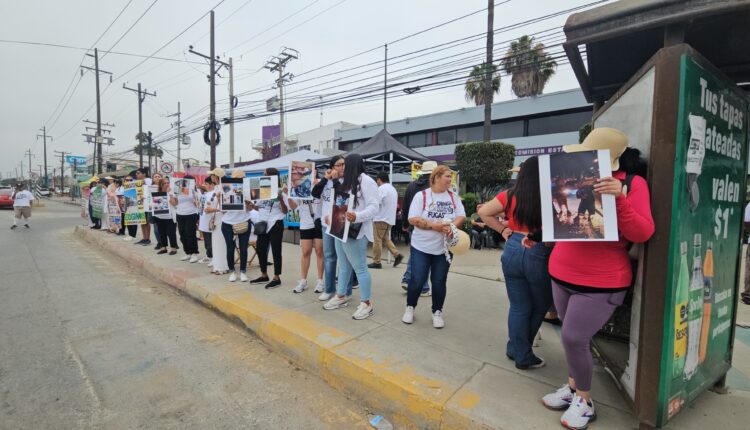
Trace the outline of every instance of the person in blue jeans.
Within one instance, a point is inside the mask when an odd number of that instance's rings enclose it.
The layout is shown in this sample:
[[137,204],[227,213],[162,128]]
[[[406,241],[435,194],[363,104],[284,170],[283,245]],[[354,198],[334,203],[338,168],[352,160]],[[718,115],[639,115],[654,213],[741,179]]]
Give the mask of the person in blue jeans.
[[[510,307],[508,317],[508,340],[506,350],[507,357],[515,362],[516,368],[524,370],[543,367],[546,362],[532,351],[533,340],[543,321],[544,317],[552,302],[551,282],[548,270],[549,256],[552,248],[547,247],[540,239],[542,224],[539,184],[539,166],[537,157],[531,157],[523,163],[513,188],[508,191],[502,192],[481,207],[478,212],[485,224],[507,238],[501,261]],[[505,214],[505,223],[501,222],[498,217]]]
[[[412,260],[411,253],[407,262],[406,269],[402,277],[402,289],[408,292],[408,286],[412,276]],[[430,294],[429,273],[423,283],[421,291],[421,295],[426,296]],[[410,236],[411,238],[413,235],[413,229],[411,229]]]

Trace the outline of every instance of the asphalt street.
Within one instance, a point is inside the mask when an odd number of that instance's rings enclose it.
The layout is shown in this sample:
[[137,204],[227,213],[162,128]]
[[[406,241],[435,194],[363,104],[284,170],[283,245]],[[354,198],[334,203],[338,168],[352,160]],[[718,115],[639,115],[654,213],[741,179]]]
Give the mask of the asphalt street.
[[365,408],[344,397],[322,381],[278,355],[251,334],[158,282],[133,273],[121,260],[94,249],[72,235],[73,226],[82,222],[79,208],[47,201],[44,208],[34,208],[30,229],[10,230],[11,211],[0,211],[0,391],[0,429],[149,428],[222,428],[285,429],[368,428]]

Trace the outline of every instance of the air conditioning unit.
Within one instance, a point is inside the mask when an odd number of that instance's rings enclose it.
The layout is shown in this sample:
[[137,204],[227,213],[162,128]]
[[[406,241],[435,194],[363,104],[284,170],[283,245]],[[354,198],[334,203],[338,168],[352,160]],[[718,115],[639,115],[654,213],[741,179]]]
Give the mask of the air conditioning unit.
[[269,98],[266,102],[267,107],[267,111],[272,112],[278,111],[280,108],[280,102],[278,97],[276,96]]

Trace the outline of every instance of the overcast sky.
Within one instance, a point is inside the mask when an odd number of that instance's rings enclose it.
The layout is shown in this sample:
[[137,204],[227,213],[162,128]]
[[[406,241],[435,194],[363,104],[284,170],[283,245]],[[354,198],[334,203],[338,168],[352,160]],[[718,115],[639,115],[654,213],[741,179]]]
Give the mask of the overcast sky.
[[[189,44],[205,54],[209,51],[208,15],[157,52],[221,0],[54,0],[1,1],[0,54],[2,58],[0,111],[4,133],[0,143],[0,175],[14,175],[23,158],[25,171],[29,169],[25,151],[31,150],[34,171],[43,163],[42,142],[35,135],[44,124],[54,140],[48,144],[48,167],[60,166],[52,150],[86,156],[92,147],[84,142],[84,119],[96,121],[94,73],[79,74],[79,64],[93,67],[93,58],[83,56],[95,42],[100,51],[100,69],[113,73],[112,85],[107,75],[101,75],[102,121],[116,124],[112,132],[115,142],[105,153],[132,149],[138,128],[137,96],[121,86],[136,87],[138,83],[158,96],[145,99],[143,110],[143,128],[158,135],[168,131],[174,118],[166,118],[181,106],[186,126],[205,123],[209,98],[208,67],[202,59],[187,52]],[[383,60],[382,48],[307,74],[305,72],[389,42],[389,58],[474,35],[487,29],[485,11],[402,41],[397,39],[487,7],[484,0],[225,0],[215,8],[216,53],[224,59],[234,57],[235,93],[253,92],[239,97],[238,112],[262,114],[265,107],[254,104],[278,93],[272,87],[276,76],[261,66],[285,46],[299,50],[300,58],[291,62],[287,70],[296,76],[289,88],[289,104],[339,98],[331,93],[374,81],[349,82],[370,77],[378,79],[380,63],[325,77],[321,76]],[[460,81],[451,87],[394,98],[387,105],[390,120],[467,107]],[[470,55],[482,56],[483,38],[449,49],[401,57],[404,63],[389,65],[389,75],[423,71],[403,80],[418,79],[428,75],[427,67],[444,65],[441,71],[452,70],[447,61],[473,61]],[[594,0],[513,0],[496,2],[494,25],[496,29],[589,3]],[[510,39],[542,31],[539,37],[559,54],[560,30],[566,19],[565,15],[495,34],[496,49],[502,49]],[[382,100],[323,109],[323,123],[343,121],[361,124],[382,120]],[[250,142],[261,137],[261,126],[278,122],[278,115],[238,123],[235,128],[236,161],[257,158]],[[320,108],[287,115],[288,135],[317,127],[321,121]],[[579,87],[564,57],[545,93]],[[218,118],[227,116],[228,73],[221,70],[216,89]],[[190,147],[183,150],[183,156],[208,161],[210,152],[197,132]],[[219,163],[228,163],[228,127],[224,127],[216,158]],[[79,47],[83,50],[20,44],[7,41],[37,42]],[[510,78],[503,78],[499,100],[511,99]],[[119,53],[161,57],[176,60],[148,59]],[[165,149],[175,153],[176,141],[164,143]],[[135,22],[135,26],[118,42]]]

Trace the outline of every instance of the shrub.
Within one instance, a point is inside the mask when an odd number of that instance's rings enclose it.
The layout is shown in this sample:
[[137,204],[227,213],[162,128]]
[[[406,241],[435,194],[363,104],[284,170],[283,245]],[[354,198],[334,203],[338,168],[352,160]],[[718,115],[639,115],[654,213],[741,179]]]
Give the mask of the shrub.
[[477,199],[477,194],[469,192],[462,195],[461,197],[464,208],[467,215],[467,218],[476,212],[476,206],[478,202]]
[[513,167],[515,156],[515,146],[501,142],[479,142],[477,143],[461,144],[456,146],[455,153],[457,167],[461,174],[462,182],[467,183],[467,190],[476,192],[488,187],[494,187],[507,183],[511,177],[509,170]]

